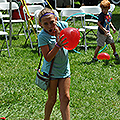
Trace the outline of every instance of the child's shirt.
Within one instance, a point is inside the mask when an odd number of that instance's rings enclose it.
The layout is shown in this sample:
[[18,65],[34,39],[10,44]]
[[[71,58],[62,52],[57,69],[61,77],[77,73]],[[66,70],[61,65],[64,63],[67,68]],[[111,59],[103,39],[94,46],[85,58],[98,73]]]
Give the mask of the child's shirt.
[[[57,78],[64,78],[70,75],[70,69],[68,55],[68,50],[66,50],[66,49],[62,47],[62,49],[59,49],[59,50],[55,57],[53,65],[51,74],[52,74],[54,75],[50,77]],[[54,48],[56,41],[56,36],[53,36],[49,34],[42,29],[42,30],[38,36],[38,47],[46,45],[48,45],[50,50],[52,50]],[[49,72],[50,67],[51,63],[52,62],[47,62],[44,58],[43,65],[41,71],[42,72],[44,72],[48,74]],[[64,28],[68,27],[68,23],[66,22],[60,21],[62,22],[58,21],[57,24],[57,26],[61,28],[61,29],[65,29]]]
[[[105,15],[102,11],[99,15],[98,21],[101,21],[101,25],[107,30],[110,30],[110,23],[112,18],[112,14],[109,12],[106,14]],[[99,27],[98,26],[98,30],[101,34],[105,34],[103,30]]]

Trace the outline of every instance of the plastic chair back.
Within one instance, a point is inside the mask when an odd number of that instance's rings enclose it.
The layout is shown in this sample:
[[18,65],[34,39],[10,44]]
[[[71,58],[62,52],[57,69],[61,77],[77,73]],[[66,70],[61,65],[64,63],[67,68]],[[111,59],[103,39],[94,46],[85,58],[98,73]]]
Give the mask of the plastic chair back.
[[26,3],[32,4],[37,3],[44,3],[46,1],[42,0],[26,0]]
[[[85,13],[83,9],[79,8],[65,8],[61,10],[61,21],[63,16],[68,17],[73,14],[78,13]],[[76,15],[79,16],[81,15]]]
[[[4,2],[6,3],[0,3],[0,10],[9,10],[10,9],[9,6],[10,8],[9,2]],[[17,3],[13,2],[12,3],[12,10],[19,9],[19,7]]]
[[97,15],[101,13],[101,8],[98,6],[81,6],[80,8],[84,10],[86,14],[87,13],[88,13],[92,14]]
[[0,4],[2,2],[7,2],[7,0],[0,0]]

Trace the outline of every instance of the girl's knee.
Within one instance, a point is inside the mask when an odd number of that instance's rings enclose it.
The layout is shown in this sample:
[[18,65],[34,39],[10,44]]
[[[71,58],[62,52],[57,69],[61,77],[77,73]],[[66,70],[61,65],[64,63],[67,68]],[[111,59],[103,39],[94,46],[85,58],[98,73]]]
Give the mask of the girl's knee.
[[67,105],[70,101],[70,95],[66,94],[64,94],[64,95],[60,97],[60,101],[63,102],[67,103]]
[[53,96],[50,96],[48,99],[48,100],[51,104],[55,104],[56,102],[56,100],[57,98]]

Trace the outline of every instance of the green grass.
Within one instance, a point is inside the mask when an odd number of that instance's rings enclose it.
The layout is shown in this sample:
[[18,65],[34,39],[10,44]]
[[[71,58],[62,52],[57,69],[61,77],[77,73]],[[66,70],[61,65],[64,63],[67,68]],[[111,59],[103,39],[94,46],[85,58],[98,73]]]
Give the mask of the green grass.
[[[71,120],[120,120],[120,61],[115,60],[112,54],[112,50],[109,44],[107,48],[103,51],[106,52],[110,55],[111,59],[107,65],[102,61],[94,63],[91,63],[91,60],[94,54],[96,44],[92,45],[89,45],[87,53],[84,52],[84,48],[78,48],[76,49],[82,53],[80,54],[76,53],[73,51],[69,51],[69,56],[71,68],[71,82],[70,95],[71,97],[70,104]],[[36,72],[34,69],[38,67],[39,61],[39,57],[36,48],[36,44],[33,49],[30,48],[30,44],[28,41],[28,46],[24,46],[25,38],[23,35],[18,38],[20,39],[12,40],[12,45],[10,48],[10,52],[11,56],[9,59],[7,51],[2,51],[0,58],[0,117],[5,117],[9,120],[42,120],[44,117],[44,109],[45,103],[47,99],[47,93],[42,90],[35,85]],[[116,42],[120,25],[119,21],[120,15],[119,16],[120,7],[116,5],[116,9],[113,13],[113,22],[118,31],[113,35],[118,54],[120,55],[120,43]],[[58,95],[57,101],[54,107],[53,111],[51,115],[51,120],[62,120],[60,110],[60,106],[59,97]],[[92,42],[95,42],[95,38],[92,36],[89,36],[86,38]],[[32,40],[36,40],[33,34],[32,36]],[[0,40],[0,43],[4,41]]]

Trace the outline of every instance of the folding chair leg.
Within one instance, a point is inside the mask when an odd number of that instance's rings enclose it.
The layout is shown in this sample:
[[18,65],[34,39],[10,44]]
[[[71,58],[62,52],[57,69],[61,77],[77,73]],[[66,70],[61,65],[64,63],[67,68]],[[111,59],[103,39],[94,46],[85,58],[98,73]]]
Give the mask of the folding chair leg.
[[23,27],[21,27],[20,30],[19,30],[17,35],[19,35]]
[[29,37],[31,46],[32,50],[33,48],[31,37]]
[[25,38],[27,39],[27,36],[24,26],[22,26],[24,31]]
[[86,33],[85,35],[85,52],[87,52],[87,46],[86,37]]
[[80,42],[83,43],[84,46],[85,37],[85,33],[84,32],[80,32],[82,33],[82,37],[80,37],[84,39]]
[[19,35],[22,30],[23,29],[26,40],[27,38],[27,37],[25,29],[23,23],[22,24],[22,25],[20,29],[21,30],[19,30],[17,35]]
[[92,29],[93,34],[97,37],[97,35]]
[[25,42],[26,45],[27,43],[28,38],[30,40],[31,48],[33,49],[32,41],[30,35],[31,34],[29,30],[28,31],[28,36]]
[[6,41],[7,49],[9,56],[10,58],[11,56],[10,55],[9,48],[7,40],[7,36],[4,37],[6,37]]
[[[0,52],[1,54],[1,51],[7,50],[8,52],[9,57],[11,57],[9,50],[9,48],[7,40],[7,35],[5,35],[5,40],[2,45]],[[4,45],[6,41],[7,49],[1,49],[5,46]]]

